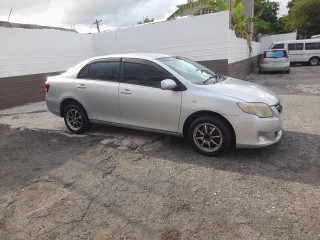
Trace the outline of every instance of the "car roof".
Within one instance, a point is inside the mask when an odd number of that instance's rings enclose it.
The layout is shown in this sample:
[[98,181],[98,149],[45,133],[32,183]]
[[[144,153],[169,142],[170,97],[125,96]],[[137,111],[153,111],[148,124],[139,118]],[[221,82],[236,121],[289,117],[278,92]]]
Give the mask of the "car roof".
[[286,51],[286,49],[268,49],[263,52],[279,51]]
[[307,39],[297,40],[293,40],[277,41],[272,44],[277,44],[290,43],[288,44],[293,43],[300,43],[319,42],[319,39],[315,38],[311,39]]
[[91,58],[91,62],[93,60],[109,58],[136,58],[148,60],[155,60],[159,58],[170,57],[169,55],[157,53],[121,53],[119,54],[114,54],[98,56],[93,58]]
[[68,76],[68,77],[72,76],[75,77],[82,68],[87,64],[93,61],[101,59],[116,58],[135,58],[153,61],[159,58],[172,57],[170,56],[165,54],[153,53],[123,53],[119,54],[114,54],[99,56],[87,59],[79,63],[75,66],[69,69],[65,73],[61,74],[66,77]]

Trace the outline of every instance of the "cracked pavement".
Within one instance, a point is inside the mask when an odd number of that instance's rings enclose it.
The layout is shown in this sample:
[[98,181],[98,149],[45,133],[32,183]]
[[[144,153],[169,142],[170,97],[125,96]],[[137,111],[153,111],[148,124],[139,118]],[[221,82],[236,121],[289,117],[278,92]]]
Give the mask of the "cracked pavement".
[[205,239],[320,239],[320,122],[319,118],[320,94],[320,67],[297,66],[291,68],[291,74],[251,74],[250,81],[265,85],[279,93],[284,105],[284,138],[277,144],[263,149],[241,150],[232,150],[219,158],[211,158],[199,155],[181,138],[106,126],[94,125],[88,133],[79,136],[70,134],[64,125],[63,119],[57,117],[48,112],[43,102],[0,111],[0,239]]

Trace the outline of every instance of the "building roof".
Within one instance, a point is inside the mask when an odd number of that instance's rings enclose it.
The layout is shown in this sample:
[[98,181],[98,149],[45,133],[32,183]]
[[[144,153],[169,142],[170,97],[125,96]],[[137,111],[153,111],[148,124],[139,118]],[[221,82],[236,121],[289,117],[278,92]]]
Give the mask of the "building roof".
[[44,26],[32,24],[31,24],[13,23],[4,21],[0,21],[0,27],[11,28],[15,28],[32,29],[48,29],[64,31],[74,32],[78,32],[74,29],[71,29],[58,27]]

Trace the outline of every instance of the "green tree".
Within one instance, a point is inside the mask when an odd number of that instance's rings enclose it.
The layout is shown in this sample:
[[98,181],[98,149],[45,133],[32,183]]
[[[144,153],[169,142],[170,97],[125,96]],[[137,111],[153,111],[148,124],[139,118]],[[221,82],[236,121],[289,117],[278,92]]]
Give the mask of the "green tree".
[[294,0],[288,3],[289,10],[288,15],[288,27],[292,29],[297,29],[301,37],[305,38],[309,38],[313,35],[320,34],[320,0]]
[[[251,55],[252,47],[252,41],[250,35],[251,27],[252,23],[255,18],[245,18],[243,14],[241,13],[243,6],[240,0],[231,0],[232,5],[231,10],[231,19],[230,28],[235,31],[236,36],[247,40],[248,46]],[[196,9],[200,9],[193,15],[200,15],[215,12],[229,10],[229,6],[222,0],[200,0],[196,1],[188,0],[187,4],[182,5],[179,9],[168,18],[168,20],[174,19],[185,11],[191,9],[195,8]]]
[[170,16],[169,17],[167,20],[172,20],[176,18],[178,16],[184,11],[194,8],[196,8],[200,7],[202,8],[193,15],[199,15],[211,13],[215,12],[228,10],[228,5],[223,1],[225,0],[200,0],[196,1],[188,0],[187,4],[182,5],[179,9]]
[[267,33],[276,32],[280,30],[284,29],[284,23],[278,19],[277,14],[279,10],[279,3],[277,2],[272,1],[268,0],[255,0],[254,3],[254,12],[257,17],[257,20],[255,21],[254,28],[254,32],[257,34],[262,33]]
[[143,24],[147,23],[154,22],[154,18],[150,19],[147,17],[141,21],[138,21],[137,24]]

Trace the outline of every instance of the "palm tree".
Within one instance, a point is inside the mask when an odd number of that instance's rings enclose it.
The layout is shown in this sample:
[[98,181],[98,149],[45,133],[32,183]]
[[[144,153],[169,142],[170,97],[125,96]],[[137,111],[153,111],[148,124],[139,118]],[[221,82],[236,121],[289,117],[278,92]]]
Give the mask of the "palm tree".
[[185,11],[191,9],[199,9],[194,13],[193,14],[194,16],[211,13],[220,11],[224,11],[228,10],[228,5],[222,0],[200,0],[196,1],[188,0],[187,4],[181,5],[178,10],[171,15],[167,20],[172,20],[183,13]]
[[199,15],[216,12],[230,10],[230,29],[234,30],[237,37],[246,39],[248,44],[250,55],[252,51],[252,40],[250,34],[252,22],[257,19],[257,17],[249,18],[245,19],[244,15],[241,12],[243,6],[240,0],[229,0],[230,7],[222,0],[200,0],[196,1],[188,0],[187,4],[180,6],[180,8],[167,19],[169,20],[174,19],[184,11],[195,8],[199,10],[193,14],[194,16]]

